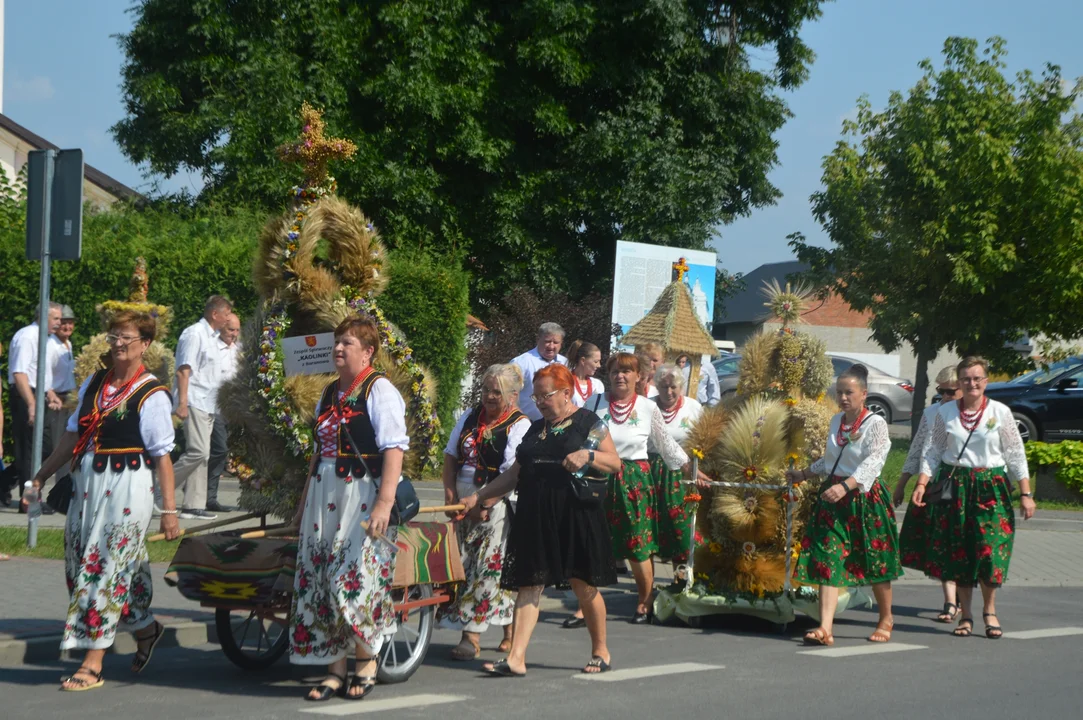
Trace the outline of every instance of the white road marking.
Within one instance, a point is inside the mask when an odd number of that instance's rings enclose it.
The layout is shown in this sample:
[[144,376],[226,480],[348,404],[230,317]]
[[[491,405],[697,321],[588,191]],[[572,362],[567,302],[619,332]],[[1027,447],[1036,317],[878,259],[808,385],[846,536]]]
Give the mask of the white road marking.
[[473,699],[469,696],[430,694],[418,694],[398,698],[376,699],[369,699],[354,703],[339,701],[325,707],[310,708],[306,707],[300,708],[299,712],[311,714],[334,716],[341,716],[354,715],[409,708],[418,708],[460,702]]
[[798,654],[820,657],[828,657],[833,658],[855,656],[859,656],[927,649],[927,646],[888,642],[890,643],[858,645],[847,647],[833,647],[814,650],[799,651]]
[[1067,636],[1083,635],[1083,627],[1063,627],[1059,628],[1051,628],[1035,630],[1005,632],[1003,636],[1005,638],[1025,640]]
[[621,670],[614,670],[604,673],[578,673],[572,676],[576,679],[603,682],[615,682],[645,678],[653,678],[668,675],[680,674],[713,670],[722,670],[725,666],[687,662],[625,669]]

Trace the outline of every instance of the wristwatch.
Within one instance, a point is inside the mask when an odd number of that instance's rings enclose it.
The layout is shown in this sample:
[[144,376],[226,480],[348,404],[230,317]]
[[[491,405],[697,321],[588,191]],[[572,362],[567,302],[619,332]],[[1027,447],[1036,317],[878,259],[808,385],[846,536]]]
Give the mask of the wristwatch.
[[588,453],[588,464],[592,464],[594,462],[595,458],[595,451],[593,450],[589,450]]
[[1020,497],[1032,498],[1034,495],[1030,492],[1020,492]]

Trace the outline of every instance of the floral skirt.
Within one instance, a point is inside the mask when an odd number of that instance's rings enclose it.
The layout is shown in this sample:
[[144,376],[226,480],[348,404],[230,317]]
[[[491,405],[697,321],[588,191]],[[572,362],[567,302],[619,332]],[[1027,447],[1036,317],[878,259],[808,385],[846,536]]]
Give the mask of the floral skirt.
[[972,587],[980,581],[991,587],[998,587],[1006,581],[1014,542],[1015,520],[1010,494],[1011,488],[1004,467],[984,468],[970,468],[941,464],[937,479],[950,476],[954,487],[953,501],[908,510],[907,524],[912,510],[925,510],[917,515],[912,527],[904,526],[902,553],[904,565],[924,572],[930,577]]
[[621,472],[610,476],[606,499],[606,513],[609,526],[614,558],[645,561],[658,552],[655,503],[655,490],[649,464],[646,460],[623,460]]
[[[899,543],[897,525],[890,498],[878,479],[867,494],[857,489],[850,492],[835,504],[820,498],[815,502],[802,542],[795,577],[799,582],[839,587],[863,586],[896,580],[904,573],[899,558]],[[824,491],[832,484],[844,481],[845,477],[833,476],[823,486]]]
[[134,632],[152,625],[155,619],[150,610],[152,595],[152,581],[145,536],[152,518],[153,506],[152,471],[142,465],[134,470],[127,468],[117,471],[107,466],[103,473],[93,471],[93,454],[86,454],[73,477],[73,495],[65,524],[65,572],[69,594],[69,607],[61,645],[61,649],[104,649],[112,646],[118,629]]
[[[354,653],[356,647],[369,654],[378,654],[386,637],[394,632],[392,588],[395,553],[388,550],[382,541],[369,538],[360,525],[368,518],[376,498],[376,487],[369,477],[337,477],[333,459],[323,458],[309,486],[298,545],[292,610],[290,617],[290,662],[297,664],[329,664]],[[389,527],[387,535],[393,541],[398,529]]]
[[[458,524],[457,529],[465,577],[455,601],[440,609],[440,618],[444,623],[469,632],[482,633],[491,625],[504,626],[512,624],[515,601],[514,593],[500,587],[507,537],[510,523],[508,502],[501,501],[490,510],[489,519],[485,522],[464,521]],[[458,489],[460,498],[477,491],[472,480],[467,488],[461,482]]]
[[686,485],[682,483],[685,474],[681,470],[671,471],[660,455],[652,455],[650,459],[652,478],[655,487],[656,513],[657,520],[656,524],[658,555],[662,558],[677,563],[687,562],[690,539],[694,530],[691,525],[693,516],[685,500]]

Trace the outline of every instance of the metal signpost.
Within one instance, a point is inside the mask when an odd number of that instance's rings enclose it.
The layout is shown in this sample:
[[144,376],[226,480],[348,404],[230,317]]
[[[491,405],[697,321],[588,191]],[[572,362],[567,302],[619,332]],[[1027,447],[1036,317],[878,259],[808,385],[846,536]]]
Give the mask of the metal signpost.
[[[31,151],[28,156],[26,256],[28,260],[40,260],[38,360],[35,393],[34,435],[31,467],[34,474],[41,467],[46,404],[45,383],[49,322],[51,260],[78,260],[81,255],[81,236],[84,170],[82,150],[50,150]],[[36,543],[36,526],[40,510],[40,496],[35,511],[28,513],[28,545],[33,548]]]

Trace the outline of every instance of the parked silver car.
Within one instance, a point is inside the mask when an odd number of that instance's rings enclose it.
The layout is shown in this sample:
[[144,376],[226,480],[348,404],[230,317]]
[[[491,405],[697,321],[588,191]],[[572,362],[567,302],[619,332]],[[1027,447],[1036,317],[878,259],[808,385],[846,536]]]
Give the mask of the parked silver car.
[[[869,394],[865,404],[870,411],[883,417],[888,423],[910,420],[912,410],[914,389],[912,383],[908,380],[891,376],[863,362],[869,371],[868,384]],[[724,401],[735,394],[739,379],[740,354],[725,354],[712,362],[719,377],[720,395]],[[859,361],[849,357],[831,355],[835,378],[851,366]],[[827,392],[834,399],[835,389],[833,383]]]

